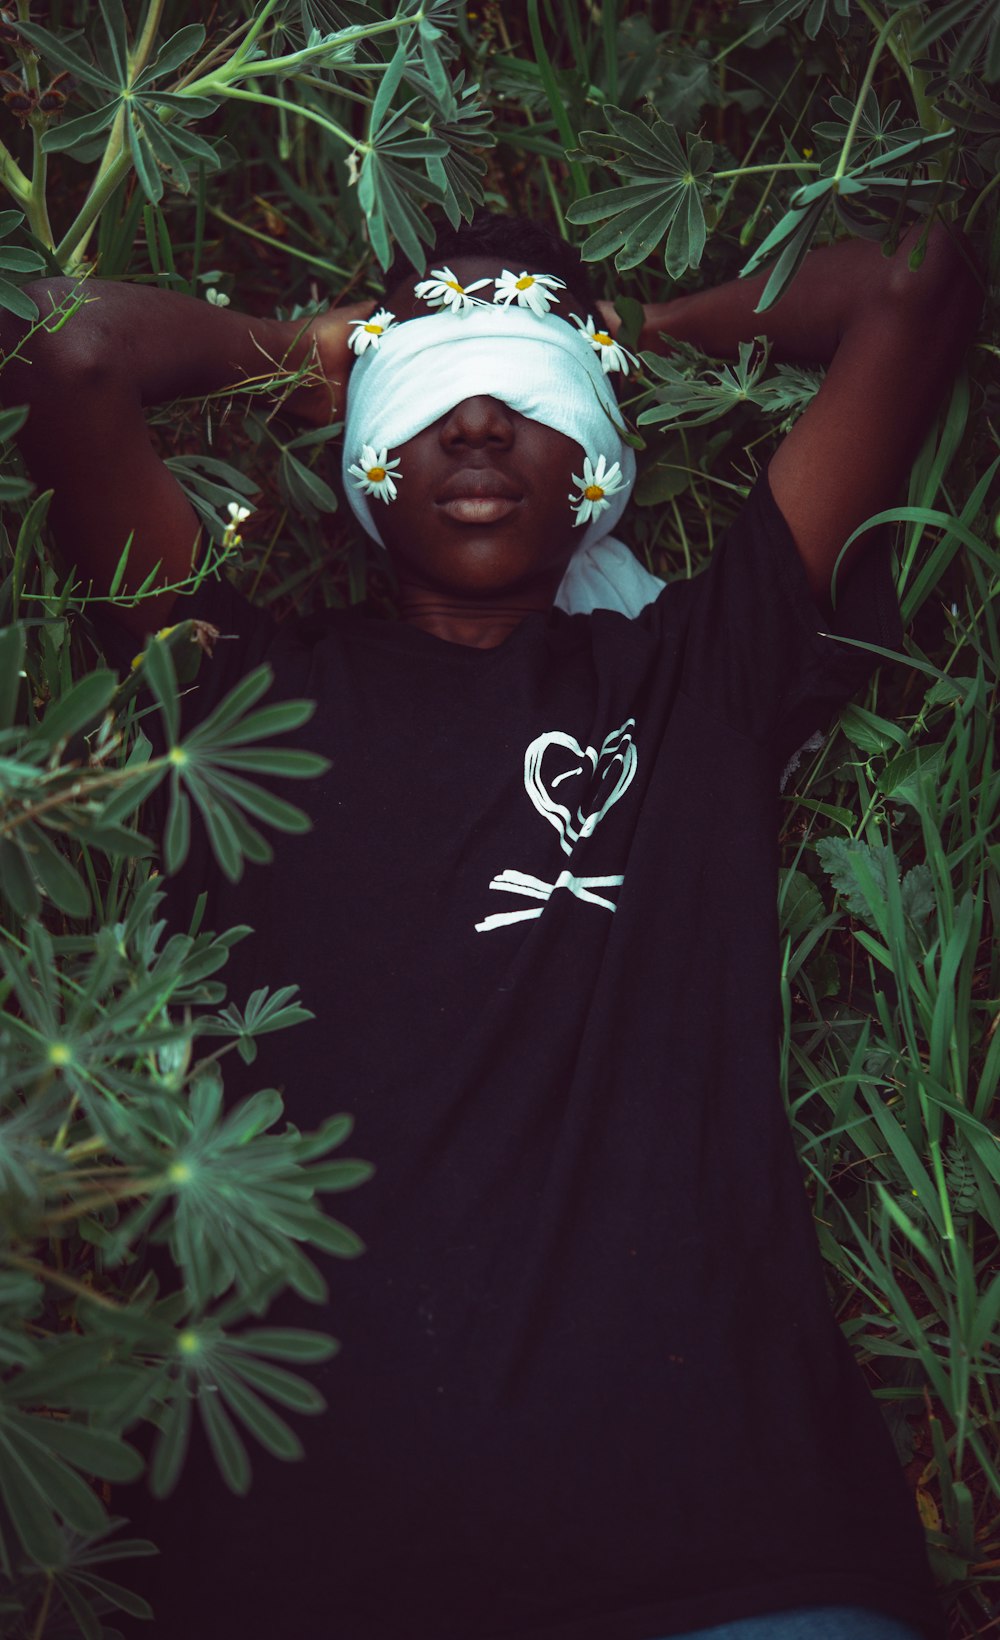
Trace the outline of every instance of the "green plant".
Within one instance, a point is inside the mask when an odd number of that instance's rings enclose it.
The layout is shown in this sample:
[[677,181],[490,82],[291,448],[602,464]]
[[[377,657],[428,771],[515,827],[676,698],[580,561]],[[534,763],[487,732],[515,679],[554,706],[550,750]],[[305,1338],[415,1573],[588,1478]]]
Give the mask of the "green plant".
[[[906,504],[889,515],[907,635],[903,649],[785,785],[782,835],[783,1091],[810,1190],[835,1309],[885,1411],[923,1516],[955,1640],[978,1635],[995,1601],[1000,1549],[998,1418],[1000,976],[994,934],[1000,901],[995,750],[998,632],[996,293],[1000,268],[1000,28],[989,0],[768,0],[601,7],[404,0],[389,17],[361,0],[235,1],[192,26],[178,0],[54,4],[44,24],[19,0],[0,19],[7,69],[0,164],[0,306],[34,319],[20,282],[42,270],[139,279],[288,318],[376,289],[396,245],[419,264],[434,207],[456,222],[484,198],[588,230],[582,246],[635,332],[636,304],[771,265],[762,313],[794,279],[807,249],[846,232],[894,245],[909,222],[943,219],[974,239],[989,281],[979,341],[912,470]],[[6,899],[0,949],[6,1013],[0,1052],[0,1567],[0,1630],[19,1640],[44,1640],[63,1609],[85,1635],[136,1600],[102,1568],[134,1550],[107,1537],[109,1489],[142,1467],[126,1435],[145,1419],[159,1434],[149,1484],[162,1494],[182,1477],[191,1380],[218,1385],[207,1431],[230,1486],[245,1489],[251,1468],[232,1418],[278,1455],[294,1456],[298,1438],[261,1397],[304,1413],[320,1410],[309,1385],[273,1362],[319,1360],[334,1347],[325,1336],[239,1326],[286,1283],[321,1299],[320,1276],[296,1241],[351,1257],[359,1245],[313,1198],[361,1182],[368,1164],[326,1159],[350,1131],[339,1116],[316,1134],[272,1133],[281,1100],[269,1089],[226,1111],[223,1056],[302,1016],[288,990],[227,1001],[222,973],[240,929],[162,936],[155,847],[141,807],[161,785],[173,788],[160,868],[177,868],[192,825],[206,823],[229,875],[271,846],[253,823],[292,829],[302,821],[247,775],[317,773],[301,756],[265,742],[301,721],[304,705],[258,706],[267,677],[250,676],[196,736],[177,742],[176,695],[201,658],[188,623],[154,639],[125,684],[94,660],[90,591],[49,546],[45,495],[34,495],[11,445],[23,410],[1,415],[0,874]],[[211,564],[279,613],[387,596],[378,564],[346,523],[326,456],[335,428],[305,435],[259,401],[261,384],[156,413],[155,433],[215,547]],[[751,467],[816,392],[819,372],[770,364],[766,346],[717,362],[678,346],[667,360],[646,354],[626,404],[640,468],[631,540],[649,566],[668,578],[697,572],[746,491]],[[205,1236],[224,1160],[241,1177],[241,1234]],[[141,1257],[145,1235],[170,1248],[180,1287],[163,1297]],[[261,497],[238,558],[224,520],[227,500]],[[145,714],[158,714],[168,752],[154,757]]]

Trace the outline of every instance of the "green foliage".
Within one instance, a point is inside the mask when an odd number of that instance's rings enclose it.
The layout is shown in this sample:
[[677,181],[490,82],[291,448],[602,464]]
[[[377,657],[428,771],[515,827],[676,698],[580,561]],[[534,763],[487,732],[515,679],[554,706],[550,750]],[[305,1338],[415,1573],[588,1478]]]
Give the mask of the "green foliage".
[[707,237],[704,200],[708,196],[714,145],[689,136],[686,151],[674,127],[657,118],[651,128],[642,119],[609,105],[603,110],[612,135],[585,131],[580,134],[586,146],[574,152],[577,157],[615,155],[611,167],[630,182],[575,202],[566,214],[571,223],[589,223],[607,217],[611,220],[584,243],[583,256],[594,261],[615,253],[615,266],[621,271],[637,267],[664,240],[664,265],[672,279],[700,265]]
[[[23,283],[41,270],[133,279],[287,318],[376,293],[396,248],[419,266],[436,220],[468,218],[483,198],[585,230],[582,250],[635,346],[639,304],[766,268],[761,314],[787,291],[810,247],[855,234],[893,248],[909,224],[942,218],[973,240],[988,281],[979,340],[911,471],[906,504],[890,513],[905,647],[788,777],[782,797],[782,1083],[838,1316],[883,1405],[914,1486],[955,1640],[971,1640],[990,1620],[1000,1553],[1000,1431],[995,1413],[1000,1334],[1000,1073],[996,723],[1000,638],[996,484],[1000,20],[991,0],[718,0],[640,8],[402,0],[392,9],[352,0],[234,0],[194,23],[180,0],[71,0],[39,21],[17,6],[20,43],[4,46],[21,102],[0,104],[0,307],[35,321]],[[226,1054],[253,1065],[258,1038],[304,1018],[291,985],[229,997],[225,963],[245,928],[166,935],[158,876],[178,869],[199,826],[231,879],[306,823],[261,777],[316,775],[322,761],[280,746],[310,704],[267,702],[267,669],[249,675],[194,733],[181,734],[177,692],[196,678],[206,637],[187,622],[156,636],[123,682],[94,654],[90,591],[58,556],[13,443],[26,413],[14,404],[0,418],[0,979],[6,1010],[0,1045],[0,1576],[0,1628],[14,1640],[114,1635],[114,1611],[149,1612],[105,1567],[153,1548],[121,1537],[104,1504],[142,1468],[128,1434],[146,1421],[157,1434],[147,1485],[159,1496],[182,1484],[194,1407],[231,1489],[252,1483],[246,1435],[284,1460],[300,1455],[300,1435],[273,1409],[315,1415],[322,1401],[286,1364],[327,1359],[333,1338],[256,1325],[283,1286],[323,1303],[327,1290],[306,1248],[356,1257],[357,1237],[316,1205],[322,1193],[364,1185],[368,1163],[331,1157],[351,1131],[346,1115],[300,1135],[271,1088],[226,1107]],[[258,382],[151,413],[155,436],[213,545],[208,563],[277,613],[390,596],[339,500],[332,427],[303,433],[279,407],[296,382],[263,363]],[[623,403],[640,465],[631,537],[641,558],[667,578],[695,573],[746,493],[748,478],[818,390],[821,372],[770,362],[764,325],[733,361],[709,360],[684,345],[643,357]],[[226,504],[254,495],[255,513],[237,558]],[[163,1295],[145,1257],[150,1244],[169,1252],[177,1288]],[[135,608],[157,580],[123,599],[126,545],[110,597]],[[162,787],[164,835],[150,833],[148,798]]]

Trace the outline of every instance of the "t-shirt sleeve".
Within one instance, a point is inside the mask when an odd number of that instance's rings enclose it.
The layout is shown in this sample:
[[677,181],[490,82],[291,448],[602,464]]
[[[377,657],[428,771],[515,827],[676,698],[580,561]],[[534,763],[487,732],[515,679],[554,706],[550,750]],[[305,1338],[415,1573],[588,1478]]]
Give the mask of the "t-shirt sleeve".
[[898,651],[903,629],[894,586],[890,545],[885,528],[876,529],[840,585],[834,612],[822,609],[813,596],[794,537],[773,496],[765,469],[758,477],[744,505],[716,546],[708,567],[686,583],[672,582],[648,612],[660,640],[681,645],[680,690],[737,732],[768,745],[783,764],[815,731],[825,729],[837,711],[867,683],[881,656],[836,640],[842,637]]

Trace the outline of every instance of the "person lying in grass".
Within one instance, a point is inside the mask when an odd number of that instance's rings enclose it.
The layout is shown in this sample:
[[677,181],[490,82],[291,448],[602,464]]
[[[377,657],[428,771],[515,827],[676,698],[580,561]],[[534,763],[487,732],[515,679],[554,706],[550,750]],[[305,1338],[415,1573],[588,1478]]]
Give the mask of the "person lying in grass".
[[[178,1490],[160,1505],[127,1487],[114,1499],[164,1550],[134,1573],[164,1636],[285,1635],[312,1640],[644,1640],[694,1634],[745,1640],[910,1640],[944,1634],[917,1515],[880,1416],[830,1310],[810,1211],[778,1086],[776,881],[779,778],[789,758],[871,676],[873,645],[895,650],[902,636],[884,531],[858,528],[902,499],[908,471],[975,330],[981,292],[949,230],[936,224],[918,270],[907,268],[916,228],[890,257],[863,240],[814,250],[774,308],[755,314],[766,274],[680,297],[648,311],[642,347],[684,339],[718,358],[765,331],[778,358],[827,367],[820,391],[760,469],[704,572],[661,586],[610,541],[635,471],[612,384],[615,321],[573,249],[538,226],[507,216],[440,233],[422,277],[397,266],[381,299],[290,326],[129,283],[90,281],[87,304],[56,334],[39,333],[2,379],[5,400],[32,406],[20,441],[66,557],[106,589],[131,531],[130,585],[160,561],[164,586],[187,576],[201,549],[196,514],[147,437],[144,407],[260,376],[261,351],[296,366],[314,346],[319,373],[287,406],[314,423],[344,417],[344,488],[363,526],[382,542],[398,586],[398,620],[355,609],[278,622],[215,577],[186,599],[167,591],[115,613],[122,664],[158,626],[196,615],[225,634],[182,702],[185,725],[196,723],[262,658],[274,668],[273,696],[315,699],[316,714],[293,738],[330,759],[327,775],[289,791],[313,826],[231,884],[194,840],[183,892],[208,891],[205,926],[253,925],[230,959],[229,995],[242,1005],[256,985],[297,984],[314,1020],[261,1041],[252,1067],[226,1059],[226,1102],[270,1082],[301,1132],[346,1108],[375,1174],[350,1200],[365,1257],[331,1268],[330,1320],[343,1344],[335,1360],[309,1371],[327,1406],[303,1428],[299,1462],[254,1450],[252,1491],[238,1500],[223,1485],[200,1418]],[[323,1314],[289,1287],[267,1310],[267,1324],[315,1327]],[[52,280],[32,293],[56,304],[70,287]]]

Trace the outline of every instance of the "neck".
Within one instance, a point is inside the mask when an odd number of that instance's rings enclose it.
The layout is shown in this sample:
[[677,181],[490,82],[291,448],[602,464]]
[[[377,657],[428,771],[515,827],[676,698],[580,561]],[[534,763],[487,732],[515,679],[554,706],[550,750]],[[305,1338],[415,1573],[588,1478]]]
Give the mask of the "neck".
[[551,609],[562,574],[560,569],[553,577],[547,577],[544,585],[534,585],[494,597],[451,594],[400,579],[398,583],[397,608],[403,621],[447,642],[478,648],[489,648],[499,646],[529,614]]

